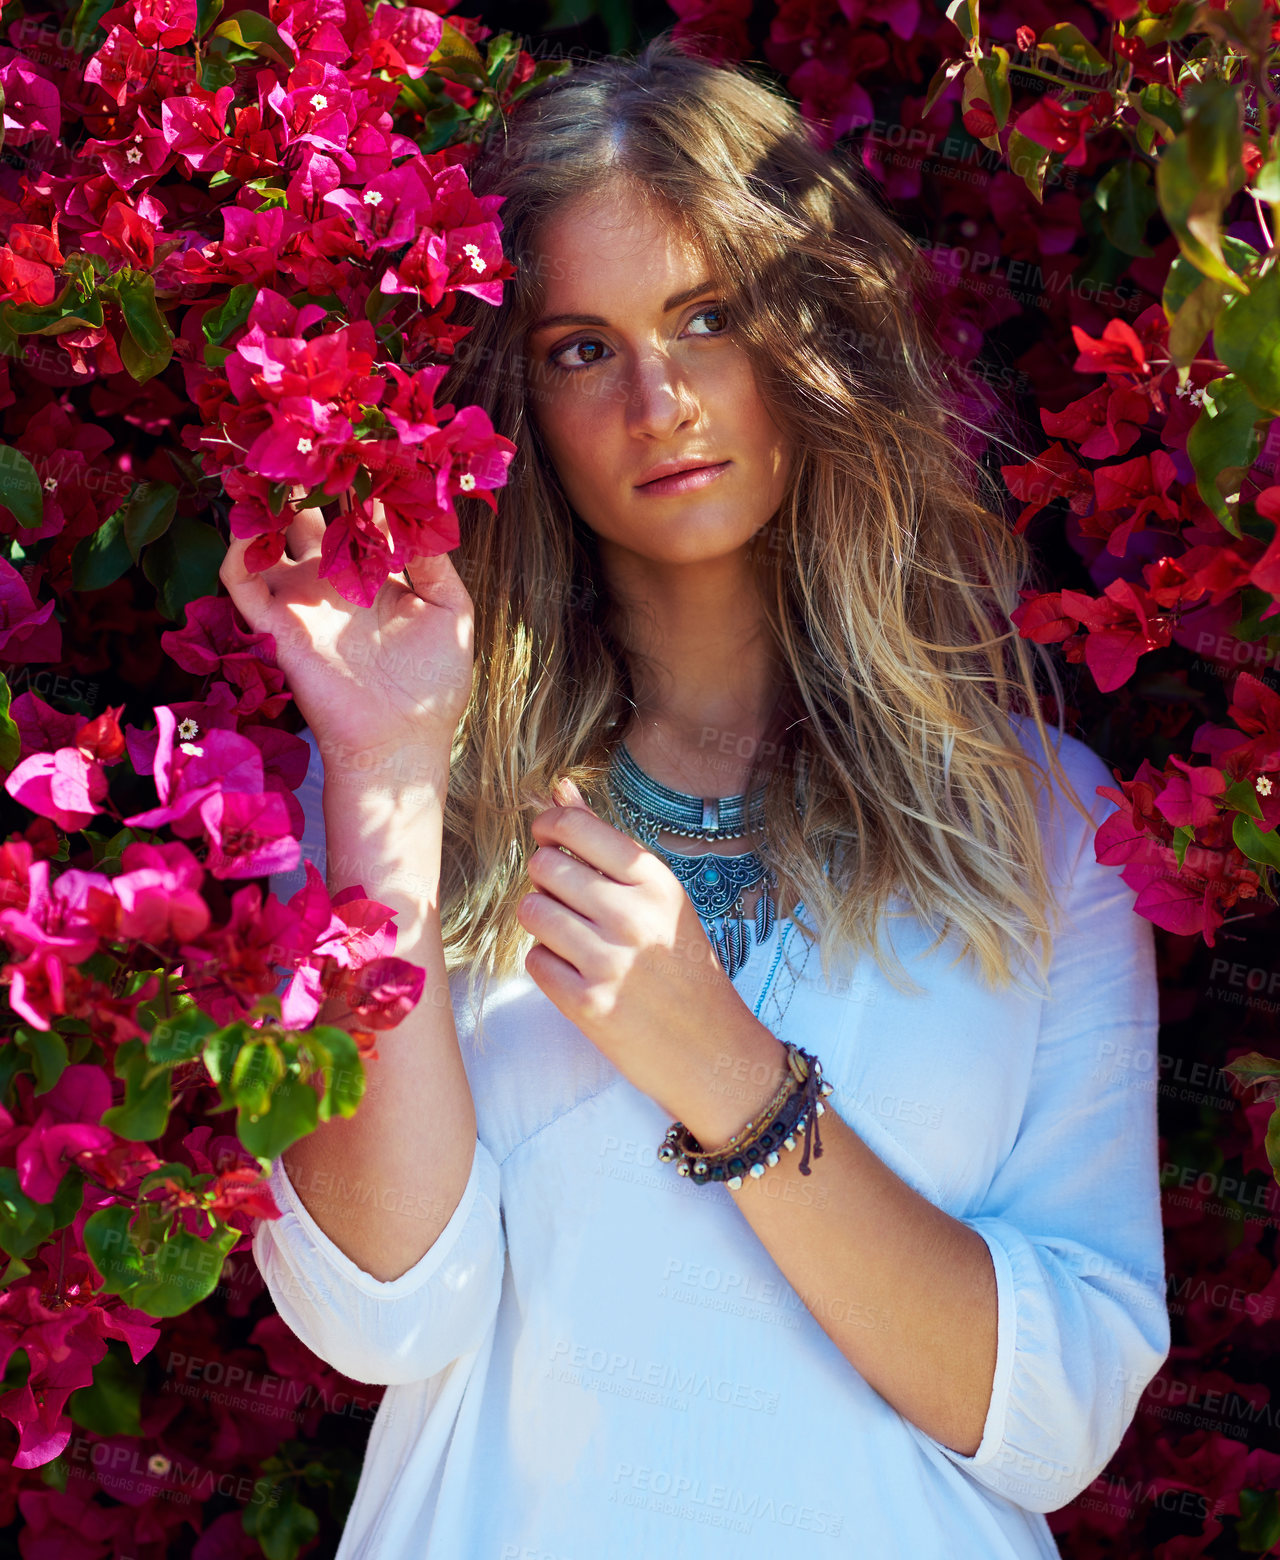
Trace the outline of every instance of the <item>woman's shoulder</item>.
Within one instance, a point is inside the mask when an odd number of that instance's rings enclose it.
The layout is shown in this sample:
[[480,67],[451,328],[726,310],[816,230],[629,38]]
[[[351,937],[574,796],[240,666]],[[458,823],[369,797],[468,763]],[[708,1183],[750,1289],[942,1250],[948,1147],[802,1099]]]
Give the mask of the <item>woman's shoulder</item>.
[[[1046,726],[1047,745],[1034,719],[1028,715],[1011,715],[1010,721],[1024,750],[1043,774],[1039,803],[1044,832],[1055,847],[1052,858],[1066,871],[1078,855],[1086,835],[1091,837],[1116,805],[1097,791],[1100,786],[1116,786],[1116,778],[1106,761],[1086,742],[1052,726]],[[1063,779],[1088,813],[1091,821],[1086,822],[1063,784]],[[1051,757],[1057,759],[1057,772],[1052,764]]]

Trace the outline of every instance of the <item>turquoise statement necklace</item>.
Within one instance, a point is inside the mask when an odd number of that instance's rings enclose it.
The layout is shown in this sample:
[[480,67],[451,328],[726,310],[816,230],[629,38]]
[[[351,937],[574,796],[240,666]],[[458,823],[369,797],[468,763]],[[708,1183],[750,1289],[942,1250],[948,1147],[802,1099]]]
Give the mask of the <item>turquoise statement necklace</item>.
[[[752,946],[752,929],[757,943],[770,935],[776,918],[774,874],[758,853],[685,855],[665,848],[656,840],[660,831],[707,842],[736,839],[761,829],[764,815],[764,791],[759,789],[749,800],[745,793],[718,798],[696,797],[665,786],[641,770],[624,742],[619,743],[613,754],[606,786],[625,828],[663,860],[687,891],[726,974],[732,978],[747,960]],[[742,904],[745,894],[759,883],[762,887],[751,925]]]

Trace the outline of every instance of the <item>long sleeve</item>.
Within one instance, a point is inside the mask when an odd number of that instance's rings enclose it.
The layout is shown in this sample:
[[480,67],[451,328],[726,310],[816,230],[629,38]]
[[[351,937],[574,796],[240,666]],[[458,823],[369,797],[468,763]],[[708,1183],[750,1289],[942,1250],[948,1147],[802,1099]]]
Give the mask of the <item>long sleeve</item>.
[[298,1197],[280,1158],[274,1164],[269,1184],[283,1217],[255,1222],[252,1253],[281,1319],[314,1354],[352,1380],[369,1384],[399,1384],[426,1379],[480,1345],[496,1317],[505,1264],[506,1240],[500,1210],[498,1165],[478,1138],[470,1175],[459,1204],[434,1243],[412,1268],[392,1281],[379,1281],[348,1258],[321,1230]]
[[[1170,1343],[1158,1170],[1156,1098],[1149,1071],[1126,1065],[1125,1058],[1156,1055],[1158,1008],[1152,926],[1133,912],[1134,897],[1114,869],[1095,862],[1092,830],[1071,812],[1081,839],[1069,873],[1025,1110],[1014,1146],[995,1174],[977,1214],[964,1219],[989,1245],[997,1280],[998,1330],[994,1384],[981,1442],[970,1457],[927,1438],[973,1478],[1023,1508],[1043,1513],[1058,1509],[1086,1488],[1116,1453],[1143,1390],[1166,1358]],[[1100,820],[1111,806],[1091,793],[1112,778],[1096,754],[1079,744],[1068,770],[1081,795]]]

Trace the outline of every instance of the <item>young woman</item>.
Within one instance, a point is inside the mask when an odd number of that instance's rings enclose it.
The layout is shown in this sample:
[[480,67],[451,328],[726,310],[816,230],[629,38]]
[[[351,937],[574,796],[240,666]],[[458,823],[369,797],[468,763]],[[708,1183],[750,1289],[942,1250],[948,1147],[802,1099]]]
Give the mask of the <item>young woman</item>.
[[706,64],[662,36],[639,55],[582,66],[523,101],[471,170],[476,192],[503,194],[504,249],[517,268],[499,309],[477,302],[440,400],[481,404],[518,450],[496,513],[465,499],[457,557],[412,558],[367,611],[349,606],[318,576],[323,517],[300,512],[280,563],[252,577],[233,542],[222,576],[249,624],[273,634],[324,771],[305,846],[326,855],[332,891],[354,885],[398,910],[398,953],[427,968],[423,1000],[380,1044],[357,1116],[328,1123],[282,1156],[271,1182],[284,1217],[257,1225],[254,1254],[282,1317],[317,1355],[357,1381],[386,1384],[339,1560],[728,1560],[747,1552],[873,1560],[1009,1560],[1058,1554],[1043,1514],[1070,1502],[1109,1462],[1168,1346],[1153,1097],[1111,1062],[1153,1047],[1157,1011],[1150,928],[1091,848],[1107,768],[1084,744],[1045,729],[1026,646],[1007,623],[1026,561],[1007,524],[985,504],[940,359],[921,324],[918,264],[910,241],[781,98],[745,72]]

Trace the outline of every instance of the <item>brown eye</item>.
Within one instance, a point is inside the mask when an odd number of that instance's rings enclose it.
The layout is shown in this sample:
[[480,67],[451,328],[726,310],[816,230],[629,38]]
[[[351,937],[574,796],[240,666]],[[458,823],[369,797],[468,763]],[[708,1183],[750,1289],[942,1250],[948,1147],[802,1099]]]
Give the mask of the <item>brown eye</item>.
[[727,328],[727,317],[723,306],[717,304],[703,308],[692,317],[690,324],[697,320],[709,318],[714,321],[718,322],[713,329],[704,333],[713,335],[723,333]]

